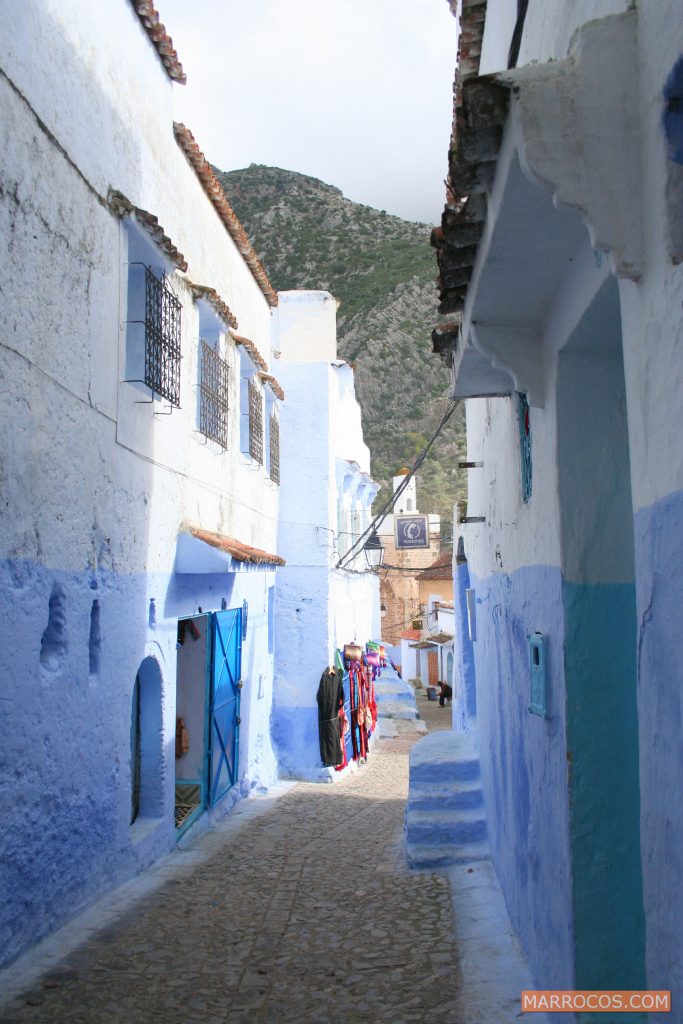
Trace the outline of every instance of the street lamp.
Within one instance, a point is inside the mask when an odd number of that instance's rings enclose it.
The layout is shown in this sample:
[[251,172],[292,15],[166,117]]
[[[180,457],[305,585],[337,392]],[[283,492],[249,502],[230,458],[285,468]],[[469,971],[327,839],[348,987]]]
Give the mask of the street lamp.
[[363,547],[368,567],[371,570],[382,566],[384,555],[384,548],[376,531],[373,529]]

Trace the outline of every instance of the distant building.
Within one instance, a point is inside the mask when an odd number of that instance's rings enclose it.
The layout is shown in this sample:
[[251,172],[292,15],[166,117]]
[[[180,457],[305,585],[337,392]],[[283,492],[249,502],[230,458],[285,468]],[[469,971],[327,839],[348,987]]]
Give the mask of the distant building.
[[[433,514],[423,515],[418,511],[416,478],[412,476],[391,512],[377,529],[384,547],[384,562],[388,568],[380,571],[380,600],[384,610],[382,614],[382,640],[393,646],[400,646],[400,634],[417,622],[421,624],[413,628],[422,629],[424,618],[420,604],[419,589],[416,570],[427,568],[441,552],[440,517]],[[418,542],[426,541],[426,546],[402,546],[398,531],[401,523],[418,521],[418,527],[423,528],[419,520],[424,520],[424,537],[417,537]],[[393,477],[393,494],[403,484],[410,471],[406,468],[401,470]]]
[[683,1001],[683,957],[679,935],[683,916],[683,840],[681,716],[683,685],[683,460],[679,426],[683,420],[683,24],[679,0],[533,4],[493,0],[462,5],[461,59],[456,84],[448,205],[433,238],[439,257],[441,310],[454,318],[434,331],[434,344],[452,366],[452,396],[467,399],[468,516],[457,525],[455,724],[477,733],[492,859],[536,986],[545,989],[671,989],[674,1008]]
[[314,291],[281,292],[275,319],[274,343],[277,354],[277,374],[288,395],[281,412],[281,513],[278,549],[288,564],[279,570],[275,617],[275,682],[272,733],[281,774],[312,779],[340,776],[320,764],[316,694],[322,671],[334,662],[336,650],[355,640],[362,644],[379,636],[379,590],[377,576],[368,572],[363,552],[342,569],[334,568],[367,528],[378,485],[370,478],[370,453],[364,442],[352,367],[336,356],[336,300],[328,292]]

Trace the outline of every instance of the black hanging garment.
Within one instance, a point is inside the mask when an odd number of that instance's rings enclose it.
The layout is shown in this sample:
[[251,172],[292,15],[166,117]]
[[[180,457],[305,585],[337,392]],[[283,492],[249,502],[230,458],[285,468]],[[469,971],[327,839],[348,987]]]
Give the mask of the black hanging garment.
[[330,671],[328,667],[322,675],[317,694],[320,754],[323,765],[339,765],[343,762],[343,758],[340,734],[339,710],[343,703],[343,674],[337,669]]

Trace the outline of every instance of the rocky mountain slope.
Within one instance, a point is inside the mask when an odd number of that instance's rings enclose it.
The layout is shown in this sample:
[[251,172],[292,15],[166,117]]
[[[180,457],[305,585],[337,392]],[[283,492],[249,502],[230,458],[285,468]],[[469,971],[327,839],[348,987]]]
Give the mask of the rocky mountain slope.
[[[365,438],[372,452],[372,471],[374,478],[388,485],[395,470],[411,464],[433,433],[445,409],[448,372],[440,360],[431,353],[430,331],[436,320],[435,260],[429,245],[430,226],[410,222],[346,199],[340,190],[311,177],[277,168],[255,165],[243,170],[216,173],[276,288],[326,289],[342,301],[338,314],[338,345],[340,355],[356,364],[356,388],[362,409]],[[450,521],[454,498],[464,496],[464,481],[456,469],[458,454],[464,451],[464,411],[460,407],[440,437],[418,475],[418,501],[421,512],[439,512]]]

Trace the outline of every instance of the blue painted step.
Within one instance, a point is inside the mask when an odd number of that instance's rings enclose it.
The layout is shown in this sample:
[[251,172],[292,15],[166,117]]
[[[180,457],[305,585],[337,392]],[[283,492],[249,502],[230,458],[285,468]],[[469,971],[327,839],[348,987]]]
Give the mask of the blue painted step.
[[438,844],[451,843],[457,845],[480,842],[485,840],[487,835],[486,824],[481,809],[469,810],[452,810],[441,809],[425,811],[416,811],[411,808],[409,817],[410,839],[417,844]]
[[407,861],[410,868],[418,870],[438,870],[456,863],[468,863],[486,859],[490,856],[487,842],[468,844],[460,847],[449,843],[440,845],[430,844],[422,844],[409,841],[406,845]]
[[408,805],[411,810],[421,811],[442,808],[446,810],[469,809],[483,806],[483,798],[479,778],[471,780],[459,780],[454,784],[446,786],[438,782],[417,782],[411,783]]
[[415,701],[414,693],[411,688],[402,685],[400,679],[395,682],[379,682],[375,684],[375,697],[378,705],[386,700],[392,701],[396,700],[414,703]]
[[409,793],[405,817],[407,859],[409,867],[424,870],[435,870],[455,863],[486,859],[489,854],[478,758],[472,736],[448,732],[435,733],[416,744],[410,755],[409,778]]

